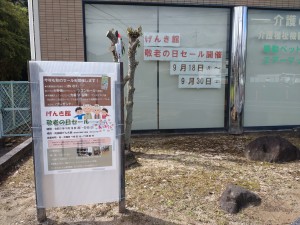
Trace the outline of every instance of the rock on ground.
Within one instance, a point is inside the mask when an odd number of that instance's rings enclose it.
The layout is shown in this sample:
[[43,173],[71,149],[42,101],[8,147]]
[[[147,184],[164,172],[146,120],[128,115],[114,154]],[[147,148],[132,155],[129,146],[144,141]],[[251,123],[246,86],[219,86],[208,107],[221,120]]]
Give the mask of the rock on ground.
[[299,149],[287,140],[279,136],[263,136],[254,140],[247,145],[244,152],[246,157],[247,158],[251,160],[260,161],[273,162],[278,163],[283,162],[294,161],[298,159],[300,159],[300,154]]
[[290,225],[300,225],[300,218],[299,218]]
[[259,196],[252,192],[246,189],[236,185],[230,184],[226,187],[226,189],[222,194],[220,200],[220,207],[225,211],[229,213],[234,214],[238,213],[241,209],[248,207],[250,205],[258,205],[261,203],[261,199]]

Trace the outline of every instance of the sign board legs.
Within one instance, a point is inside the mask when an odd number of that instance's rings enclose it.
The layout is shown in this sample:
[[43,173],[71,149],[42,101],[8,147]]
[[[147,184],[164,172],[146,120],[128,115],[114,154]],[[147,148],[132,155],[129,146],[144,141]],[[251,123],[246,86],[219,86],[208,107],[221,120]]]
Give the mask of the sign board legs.
[[44,208],[37,208],[37,219],[39,223],[45,222],[47,219],[46,213],[46,209]]
[[125,136],[124,131],[124,95],[123,76],[123,64],[121,61],[120,66],[120,79],[119,77],[120,83],[120,90],[121,94],[120,99],[121,107],[121,140],[120,159],[120,194],[119,211],[120,213],[124,213],[126,212],[125,195],[125,144],[124,140]]

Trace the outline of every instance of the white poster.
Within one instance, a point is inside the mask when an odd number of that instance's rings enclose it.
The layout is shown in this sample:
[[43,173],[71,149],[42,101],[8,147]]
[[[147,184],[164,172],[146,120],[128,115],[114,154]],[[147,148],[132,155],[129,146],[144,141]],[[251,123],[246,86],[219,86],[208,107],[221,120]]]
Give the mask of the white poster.
[[41,113],[43,143],[45,167],[45,173],[65,172],[75,172],[79,170],[100,168],[107,169],[112,169],[115,167],[116,151],[113,151],[114,147],[113,142],[116,130],[114,122],[115,118],[113,102],[114,84],[111,80],[111,76],[107,74],[101,75],[81,75],[67,74],[59,76],[45,73],[40,75],[41,79],[40,85],[41,93]]
[[178,87],[181,88],[221,88],[221,75],[209,76],[188,75],[179,75],[178,78]]
[[222,59],[223,53],[221,49],[191,48],[182,48],[162,47],[145,47],[144,50],[144,60],[170,61],[194,61],[199,62],[210,61],[208,62],[214,61],[218,62],[222,61]]
[[143,34],[144,40],[144,46],[170,46],[179,47],[180,45],[180,34],[178,33],[154,33],[146,32]]
[[170,62],[170,75],[221,75],[222,66],[222,62],[218,62]]

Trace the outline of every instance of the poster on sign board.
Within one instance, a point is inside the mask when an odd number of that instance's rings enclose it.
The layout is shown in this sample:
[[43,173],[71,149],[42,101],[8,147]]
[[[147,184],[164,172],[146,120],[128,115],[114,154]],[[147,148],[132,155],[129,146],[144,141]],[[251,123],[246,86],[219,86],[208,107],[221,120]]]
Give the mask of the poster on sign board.
[[111,77],[105,74],[93,75],[85,75],[75,76],[71,74],[62,76],[52,75],[45,73],[40,75],[42,82],[40,82],[41,95],[42,129],[44,149],[45,169],[46,173],[62,172],[66,170],[73,173],[77,169],[99,168],[108,169],[114,168],[115,164],[115,157],[112,151],[114,148],[113,143],[113,139],[115,132],[115,122],[114,108],[112,104],[112,95],[114,88],[111,81]]

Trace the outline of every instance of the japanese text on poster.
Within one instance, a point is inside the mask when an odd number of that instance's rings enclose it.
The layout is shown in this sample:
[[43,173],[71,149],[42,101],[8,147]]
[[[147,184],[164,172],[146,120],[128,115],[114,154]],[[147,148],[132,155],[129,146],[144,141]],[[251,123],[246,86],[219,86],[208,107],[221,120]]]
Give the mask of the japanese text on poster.
[[223,62],[170,62],[170,75],[217,75],[221,75],[222,63]]
[[179,75],[178,80],[178,87],[181,88],[221,88],[221,75],[211,76],[206,76],[188,75]]
[[195,48],[186,48],[180,47],[180,34],[174,33],[153,33],[147,32],[144,36],[144,60],[151,61],[170,61],[170,75],[178,75],[178,88],[221,88],[221,77],[223,53],[221,49]]
[[110,79],[104,76],[102,77],[81,77],[67,76],[59,77],[47,76],[43,76],[44,88],[44,98],[46,107],[55,106],[76,106],[85,104],[89,104],[96,105],[94,104],[107,105],[111,105],[111,96]]
[[115,119],[112,95],[112,83],[109,76],[96,75],[94,76],[50,76],[44,75],[41,84],[41,99],[43,100],[42,109],[42,126],[43,138],[46,151],[44,154],[45,160],[45,171],[49,173],[57,171],[71,170],[92,168],[95,169],[110,169],[114,167],[113,158],[114,150],[113,137],[115,130]]
[[144,38],[144,46],[172,46],[179,47],[180,45],[180,34],[178,33],[153,33],[147,32],[143,34]]
[[213,49],[191,48],[181,48],[159,47],[145,47],[144,50],[144,60],[148,60],[169,61],[222,61],[222,50],[218,49]]

